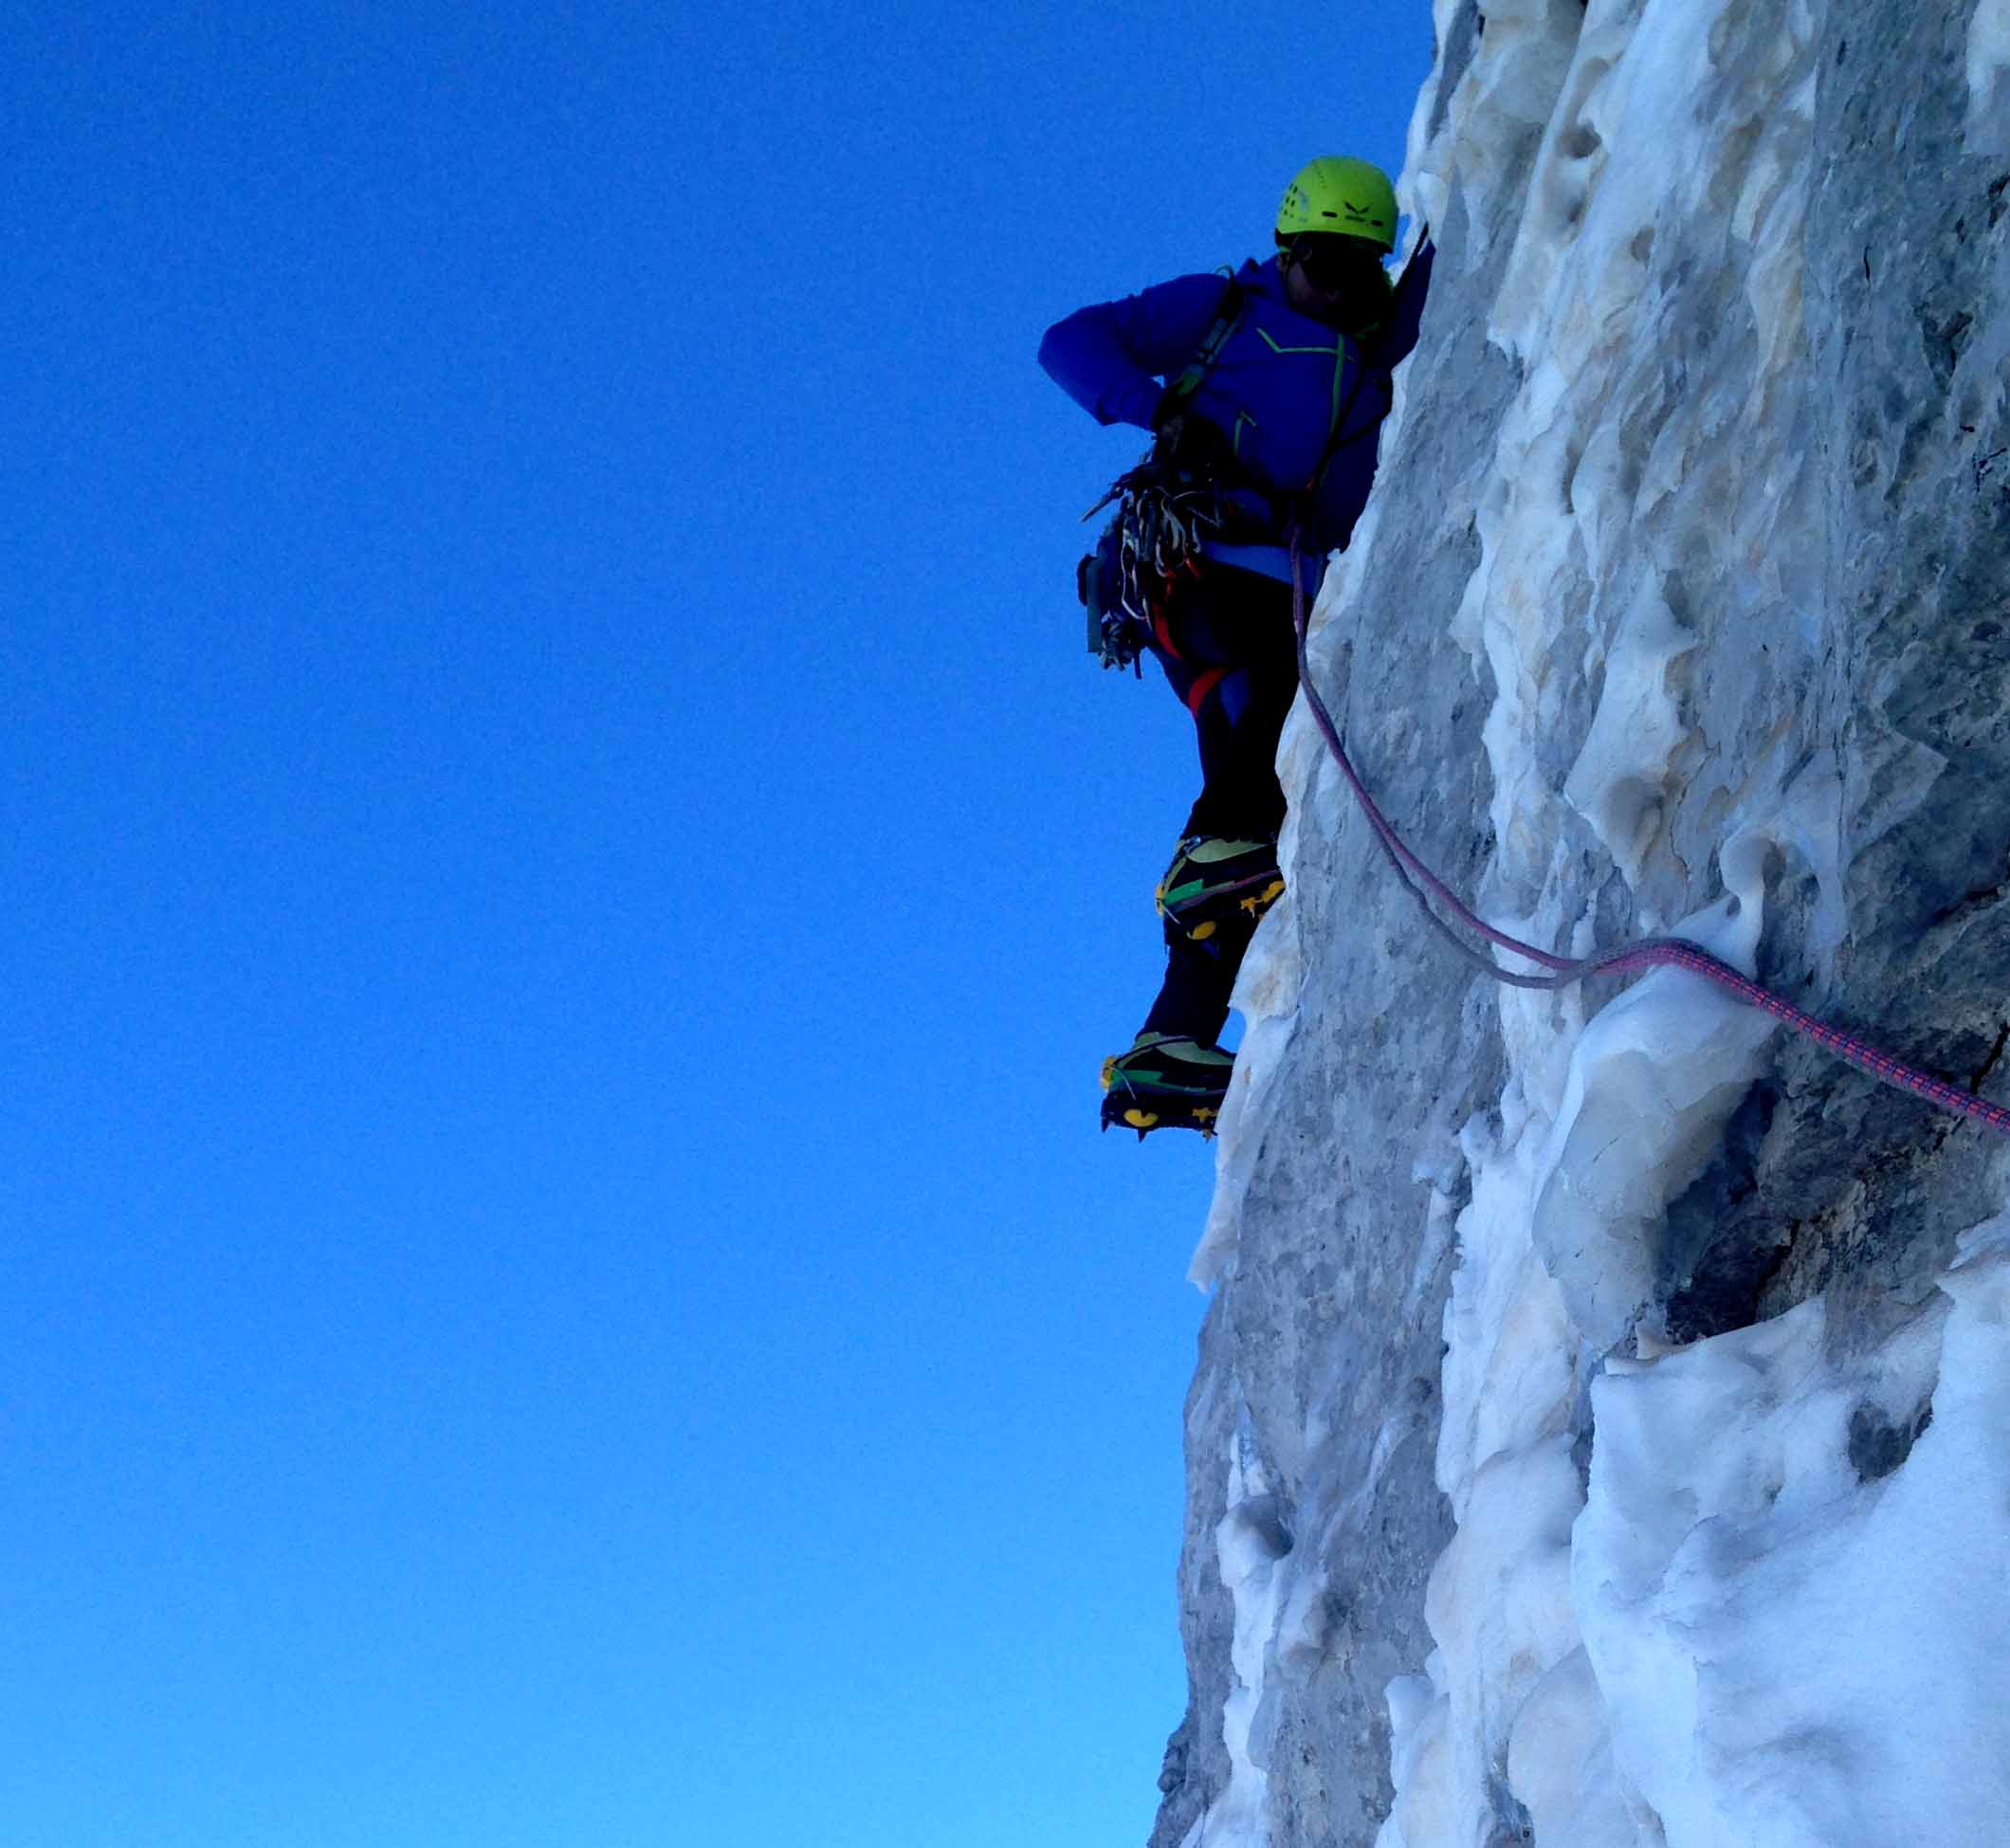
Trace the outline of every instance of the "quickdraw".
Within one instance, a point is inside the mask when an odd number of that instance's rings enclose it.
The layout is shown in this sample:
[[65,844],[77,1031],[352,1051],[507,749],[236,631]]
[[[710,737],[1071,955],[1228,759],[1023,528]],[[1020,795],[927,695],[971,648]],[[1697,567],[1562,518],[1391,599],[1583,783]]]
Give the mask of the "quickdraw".
[[1098,653],[1105,667],[1130,668],[1142,675],[1139,659],[1172,580],[1182,572],[1197,572],[1204,540],[1220,534],[1228,523],[1217,486],[1148,461],[1121,477],[1083,519],[1087,521],[1113,503],[1121,503],[1119,513],[1084,569],[1094,576],[1114,537],[1115,585],[1086,584],[1084,597],[1090,613],[1090,651]]

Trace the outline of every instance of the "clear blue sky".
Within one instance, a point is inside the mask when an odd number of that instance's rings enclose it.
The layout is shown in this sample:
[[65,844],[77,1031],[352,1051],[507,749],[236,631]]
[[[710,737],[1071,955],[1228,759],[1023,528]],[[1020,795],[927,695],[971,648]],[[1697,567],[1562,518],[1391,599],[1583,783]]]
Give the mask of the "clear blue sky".
[[1093,426],[1032,365],[1043,326],[1075,305],[1264,249],[1277,195],[1303,158],[1353,151],[1393,165],[1430,52],[1429,10],[1195,5],[791,7],[25,4],[2,19],[0,621],[6,923],[0,1072],[0,1813],[7,1848],[1089,1848],[1142,1839],[1184,1686],[1175,1630],[1181,1402],[1202,1302],[1182,1280],[1213,1169],[1197,1142],[1097,1135],[1097,1063],[1128,1041],[1158,978],[1150,891],[1195,784],[1187,723],[1164,689],[1095,671],[1071,590],[1082,512],[1141,444]]

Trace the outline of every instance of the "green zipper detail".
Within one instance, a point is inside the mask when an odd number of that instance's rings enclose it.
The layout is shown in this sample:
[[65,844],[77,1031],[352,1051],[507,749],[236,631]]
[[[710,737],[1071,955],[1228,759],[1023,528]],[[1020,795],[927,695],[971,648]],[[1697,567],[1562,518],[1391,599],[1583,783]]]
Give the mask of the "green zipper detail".
[[1343,346],[1312,346],[1288,347],[1281,345],[1266,329],[1258,328],[1257,332],[1273,352],[1280,355],[1294,354],[1321,354],[1343,352]]

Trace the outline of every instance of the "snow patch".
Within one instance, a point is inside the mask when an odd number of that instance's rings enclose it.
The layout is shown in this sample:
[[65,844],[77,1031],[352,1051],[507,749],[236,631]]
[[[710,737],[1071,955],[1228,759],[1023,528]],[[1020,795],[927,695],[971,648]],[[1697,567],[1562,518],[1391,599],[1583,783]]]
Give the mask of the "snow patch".
[[1490,1457],[1462,1487],[1465,1509],[1457,1533],[1432,1573],[1425,1608],[1440,1663],[1448,1741],[1447,1768],[1467,1810],[1448,1841],[1484,1848],[1493,1835],[1492,1803],[1487,1800],[1496,1766],[1506,1758],[1513,1720],[1543,1676],[1579,1647],[1578,1623],[1571,1606],[1569,1536],[1583,1497],[1567,1433],[1562,1433]]
[[[1564,1101],[1541,1162],[1532,1212],[1531,1241],[1563,1293],[1573,1326],[1600,1353],[1617,1343],[1652,1292],[1658,1231],[1670,1201],[1695,1179],[1717,1148],[1725,1123],[1763,1066],[1763,1054],[1777,1027],[1771,1017],[1686,971],[1655,969],[1599,1011],[1573,1051]],[[1676,932],[1748,971],[1763,906],[1763,887],[1746,858],[1747,885],[1707,911],[1683,921]],[[1727,878],[1737,856],[1726,850]]]
[[2010,1603],[1975,1593],[2010,1580],[2010,1221],[1999,1219],[1971,1237],[1964,1260],[1942,1279],[1943,1296],[1866,1356],[1837,1358],[1820,1302],[1654,1362],[1617,1362],[1592,1390],[1598,1431],[1588,1503],[1573,1536],[1573,1589],[1599,1690],[1610,1711],[1617,1770],[1657,1812],[1672,1848],[1741,1841],[1773,1848],[2000,1840],[2010,1814]]
[[[1479,196],[1502,192],[1530,141],[1549,119],[1587,15],[1581,0],[1494,0],[1485,10],[1485,29],[1450,104],[1447,130],[1428,150],[1412,181],[1426,206],[1442,197],[1454,181]],[[1471,262],[1476,266],[1486,259],[1486,228],[1475,219]],[[1438,45],[1444,46],[1451,9],[1446,8],[1438,28]]]
[[1971,151],[1979,155],[2010,155],[2010,0],[1977,0],[1966,39],[1965,74],[1968,92],[1966,133]]
[[1662,1848],[1666,1839],[1658,1819],[1617,1772],[1604,1706],[1586,1651],[1581,1646],[1558,1661],[1537,1685],[1516,1716],[1506,1762],[1509,1785],[1529,1815],[1536,1842],[1580,1844],[1587,1848]]
[[1687,735],[1678,699],[1669,686],[1669,666],[1694,648],[1697,639],[1677,625],[1656,584],[1643,581],[1605,657],[1603,688],[1588,736],[1564,785],[1564,796],[1585,818],[1631,887],[1640,884],[1643,859],[1660,822],[1662,798],[1677,750]]
[[1216,1555],[1222,1581],[1231,1595],[1234,1612],[1232,1661],[1237,1684],[1223,1707],[1222,1735],[1231,1766],[1231,1781],[1197,1823],[1198,1839],[1221,1848],[1254,1847],[1265,1840],[1264,1813],[1269,1779],[1252,1753],[1252,1734],[1263,1697],[1267,1662],[1288,1600],[1292,1575],[1286,1566],[1293,1549],[1245,1415],[1233,1437],[1228,1463],[1227,1510],[1215,1529]]

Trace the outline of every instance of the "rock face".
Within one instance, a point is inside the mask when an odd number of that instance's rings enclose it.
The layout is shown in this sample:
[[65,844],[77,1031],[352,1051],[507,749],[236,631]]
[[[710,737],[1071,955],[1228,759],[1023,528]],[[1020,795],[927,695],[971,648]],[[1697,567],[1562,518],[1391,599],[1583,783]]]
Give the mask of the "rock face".
[[[1698,937],[1783,997],[1946,1078],[2010,1095],[2010,9],[2003,0],[1437,0],[1438,64],[1418,102],[1402,189],[1441,248],[1422,344],[1400,378],[1375,501],[1314,612],[1312,669],[1377,799],[1421,858],[1497,925],[1569,955],[1658,929]],[[1959,1441],[1931,1413],[1945,1353],[1978,1354],[1978,1284],[1943,1285],[1962,1236],[2004,1208],[2010,1143],[1873,1082],[1680,974],[1533,995],[1474,977],[1420,921],[1300,705],[1284,741],[1289,895],[1258,936],[1237,998],[1249,1022],[1196,1277],[1215,1290],[1187,1412],[1189,1510],[1180,1578],[1192,1703],[1168,1750],[1153,1846],[1860,1839],[1818,1833],[1711,1837],[1668,1791],[1714,1789],[1707,1688],[1688,1785],[1649,1759],[1636,1668],[1667,1574],[1619,1595],[1599,1551],[1651,1462],[1600,1458],[1599,1417],[1672,1430],[1644,1400],[1726,1356],[1762,1379],[1783,1348],[1749,1349],[1775,1317],[1837,1385],[1835,1480],[1809,1462],[1840,1532],[1872,1532],[1844,1508]],[[1743,1827],[1731,1795],[1708,1827]]]

